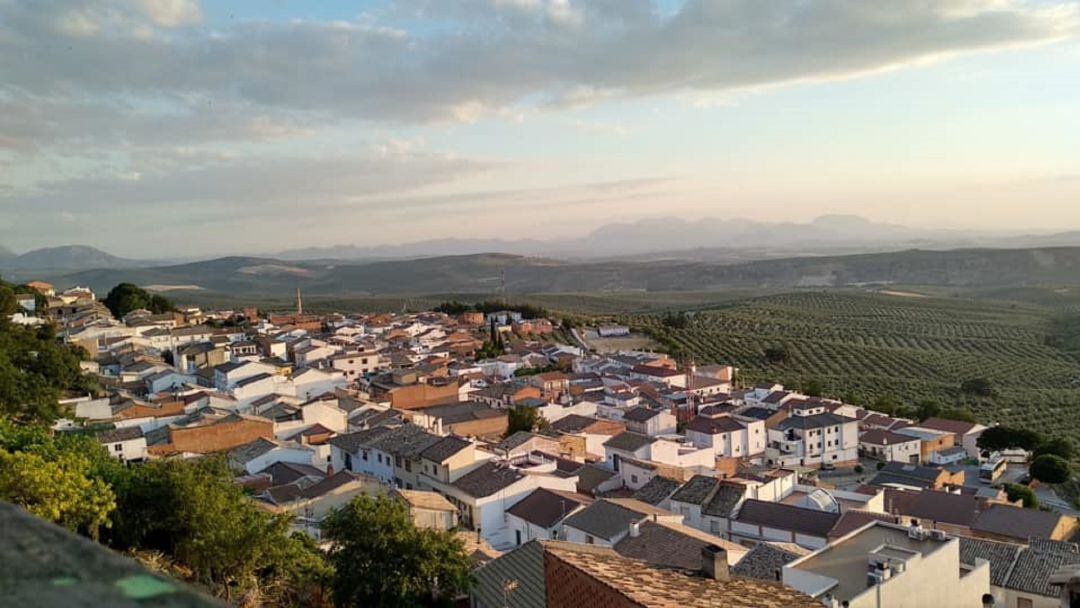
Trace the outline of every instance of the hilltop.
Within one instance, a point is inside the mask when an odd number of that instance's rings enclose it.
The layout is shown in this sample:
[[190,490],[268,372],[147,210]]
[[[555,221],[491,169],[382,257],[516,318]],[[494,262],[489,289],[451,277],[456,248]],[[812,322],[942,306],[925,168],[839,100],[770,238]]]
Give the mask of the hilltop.
[[286,296],[298,287],[312,295],[339,297],[395,294],[486,293],[649,292],[699,291],[752,288],[781,289],[900,284],[963,287],[1010,287],[1075,284],[1080,276],[1080,247],[1027,249],[980,249],[941,251],[914,250],[858,255],[775,259],[730,264],[676,260],[632,262],[628,261],[580,262],[503,254],[483,254],[358,263],[331,261],[286,261],[272,258],[230,257],[184,264],[135,268],[116,268],[35,274],[59,285],[85,284],[103,291],[120,282],[148,285],[181,286],[194,285],[203,290],[234,295]]

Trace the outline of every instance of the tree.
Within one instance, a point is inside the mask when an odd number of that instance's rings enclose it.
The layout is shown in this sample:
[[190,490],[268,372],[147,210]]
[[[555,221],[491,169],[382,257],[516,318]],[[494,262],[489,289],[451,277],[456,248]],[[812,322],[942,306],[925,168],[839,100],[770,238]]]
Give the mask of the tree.
[[462,542],[453,533],[416,528],[404,503],[382,496],[375,498],[364,496],[355,499],[342,508],[331,513],[322,523],[322,538],[333,544],[328,555],[334,571],[331,587],[335,606],[342,608],[366,607],[381,608],[432,605],[450,606],[456,597],[466,592],[470,584],[470,563]]
[[519,406],[508,409],[508,427],[506,435],[509,436],[519,431],[533,431],[542,425],[545,421],[539,414],[537,408],[531,407]]
[[24,423],[42,422],[48,424],[64,413],[58,402],[62,391],[97,392],[96,382],[84,375],[80,367],[80,357],[86,353],[80,349],[58,343],[51,327],[47,325],[36,328],[31,328],[10,324],[0,329],[0,414]]
[[802,387],[802,392],[808,396],[813,397],[822,397],[824,390],[822,383],[818,380],[808,380]]
[[1060,484],[1069,480],[1071,476],[1071,468],[1069,462],[1059,456],[1051,454],[1044,454],[1034,459],[1029,468],[1029,472],[1032,478],[1045,483],[1054,484]]
[[915,406],[914,417],[916,420],[921,421],[931,418],[940,416],[942,409],[941,405],[936,401],[927,399],[921,401]]
[[1058,456],[1066,460],[1072,460],[1074,455],[1074,449],[1073,445],[1068,439],[1062,438],[1055,438],[1043,442],[1034,449],[1032,455],[1034,459],[1045,454],[1050,454]]
[[109,292],[103,302],[117,319],[121,319],[133,310],[145,309],[155,314],[173,311],[175,307],[171,301],[161,295],[151,294],[145,290],[131,283],[120,283]]
[[[235,483],[224,459],[213,457],[192,461],[155,461],[133,469],[130,477],[117,489],[118,508],[112,544],[118,547],[160,551],[171,556],[191,570],[192,579],[229,601],[241,598],[258,598],[270,590],[301,589],[313,581],[297,580],[299,576],[318,570],[310,567],[320,554],[310,554],[299,544],[301,540],[289,534],[290,516],[270,513],[258,508]],[[306,567],[296,567],[299,561]]]
[[472,310],[472,307],[456,300],[446,301],[441,303],[433,309],[434,311],[456,316]]
[[902,406],[896,398],[896,397],[890,394],[884,394],[877,397],[873,403],[868,408],[889,416],[895,415]]
[[937,417],[953,420],[974,423],[977,421],[975,415],[970,410],[962,408],[947,408],[940,411]]
[[1043,437],[1038,433],[1031,430],[1000,426],[985,429],[977,441],[977,446],[982,450],[990,452],[1019,448],[1028,451],[1033,450],[1043,443]]
[[36,453],[0,451],[0,499],[20,506],[38,516],[96,539],[101,528],[110,525],[110,515],[116,506],[114,493],[103,481],[88,476],[91,463],[87,458],[68,452],[61,453],[52,461]]
[[964,380],[959,387],[961,392],[967,394],[980,397],[992,397],[995,392],[991,381],[988,378],[982,377]]
[[781,345],[773,346],[765,348],[763,353],[766,360],[770,363],[776,364],[785,362],[788,358],[789,354],[785,346]]
[[1010,483],[1005,485],[1005,488],[1009,501],[1014,502],[1022,499],[1024,508],[1036,509],[1039,505],[1036,494],[1030,487],[1023,485]]

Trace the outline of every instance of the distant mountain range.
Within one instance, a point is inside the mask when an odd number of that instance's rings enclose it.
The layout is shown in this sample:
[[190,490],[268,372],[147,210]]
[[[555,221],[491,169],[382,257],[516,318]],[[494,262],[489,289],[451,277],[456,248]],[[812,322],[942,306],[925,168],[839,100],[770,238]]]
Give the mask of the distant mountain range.
[[145,266],[150,262],[117,257],[93,247],[78,245],[69,245],[34,250],[18,255],[6,249],[0,250],[0,271],[32,271],[36,272],[59,271],[67,272],[99,268],[131,268]]
[[580,238],[549,240],[458,239],[452,238],[367,247],[345,245],[287,250],[267,256],[284,260],[382,260],[485,253],[501,253],[526,256],[557,257],[564,259],[653,259],[662,258],[733,262],[782,257],[892,251],[910,248],[944,249],[986,247],[1080,246],[1080,232],[1040,235],[1014,235],[946,230],[928,230],[875,222],[853,215],[825,215],[806,223],[779,223],[709,218],[693,221],[676,218],[658,218],[605,225]]
[[391,246],[365,247],[344,246],[293,250],[270,256],[235,256],[185,263],[124,259],[88,246],[66,246],[35,250],[18,255],[0,249],[0,274],[11,280],[45,279],[62,286],[81,284],[103,291],[125,281],[168,291],[198,289],[234,295],[287,295],[299,286],[311,295],[346,296],[381,294],[540,292],[712,290],[730,287],[766,287],[775,288],[886,283],[973,286],[1006,286],[1040,284],[1080,284],[1080,232],[1039,235],[1000,235],[924,230],[872,222],[858,216],[823,216],[805,224],[715,220],[688,221],[672,218],[603,226],[584,238],[554,241],[446,239]]
[[38,276],[59,285],[86,285],[103,292],[120,282],[130,282],[164,291],[202,290],[235,296],[288,296],[299,286],[306,294],[331,297],[352,297],[370,295],[451,293],[529,293],[716,290],[731,288],[803,288],[892,284],[997,287],[1080,284],[1080,247],[1065,248],[1009,249],[919,250],[839,256],[800,257],[751,261],[732,264],[686,260],[638,261],[571,261],[503,254],[484,254],[370,262],[289,261],[269,258],[231,257],[193,263],[144,268],[102,269]]

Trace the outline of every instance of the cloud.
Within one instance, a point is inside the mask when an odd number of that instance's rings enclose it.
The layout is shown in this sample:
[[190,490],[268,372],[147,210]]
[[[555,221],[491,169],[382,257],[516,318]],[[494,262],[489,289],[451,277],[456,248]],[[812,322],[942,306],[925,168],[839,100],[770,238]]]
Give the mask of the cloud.
[[955,53],[1054,40],[1077,33],[1077,9],[1063,4],[1041,8],[1005,0],[819,0],[813,1],[689,0],[671,16],[640,0],[573,2],[566,0],[416,0],[399,2],[397,8],[444,26],[420,33],[369,18],[354,22],[245,22],[224,27],[196,26],[201,16],[197,4],[179,0],[140,0],[137,10],[121,11],[112,2],[28,3],[0,0],[0,19],[8,31],[0,40],[0,73],[4,73],[4,88],[38,99],[62,98],[90,104],[131,98],[157,100],[206,117],[211,112],[198,104],[208,102],[342,117],[407,122],[458,120],[517,104],[685,92],[710,92],[809,80],[839,78],[930,60]]
[[[608,100],[670,95],[683,99],[728,101],[734,91],[843,78],[934,61],[953,54],[1043,43],[1077,35],[1079,9],[1071,2],[1028,3],[1017,0],[687,0],[673,9],[645,0],[396,0],[351,21],[211,21],[196,0],[0,0],[0,169],[19,178],[0,185],[2,214],[39,209],[78,216],[69,229],[91,226],[91,210],[131,225],[153,226],[154,219],[131,219],[147,210],[168,209],[188,221],[239,220],[265,211],[357,209],[392,197],[421,201],[425,190],[494,168],[493,162],[429,152],[420,136],[408,131],[374,144],[364,134],[443,122],[471,122],[494,116],[505,121]],[[614,121],[575,121],[571,114],[563,122],[585,132],[623,134],[630,128]]]

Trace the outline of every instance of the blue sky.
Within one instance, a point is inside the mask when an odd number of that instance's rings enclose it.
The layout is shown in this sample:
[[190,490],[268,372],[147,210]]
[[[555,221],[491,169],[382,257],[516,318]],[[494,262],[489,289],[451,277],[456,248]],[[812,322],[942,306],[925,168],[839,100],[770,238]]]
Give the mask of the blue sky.
[[263,252],[331,244],[383,244],[449,237],[549,238],[582,235],[603,224],[670,215],[801,222],[826,213],[853,213],[887,223],[1009,232],[1080,229],[1080,11],[1076,2],[985,0],[794,1],[690,0],[685,3],[639,0],[391,0],[363,2],[132,0],[35,3],[0,0],[0,188],[0,245],[19,250],[78,241],[130,256]]

